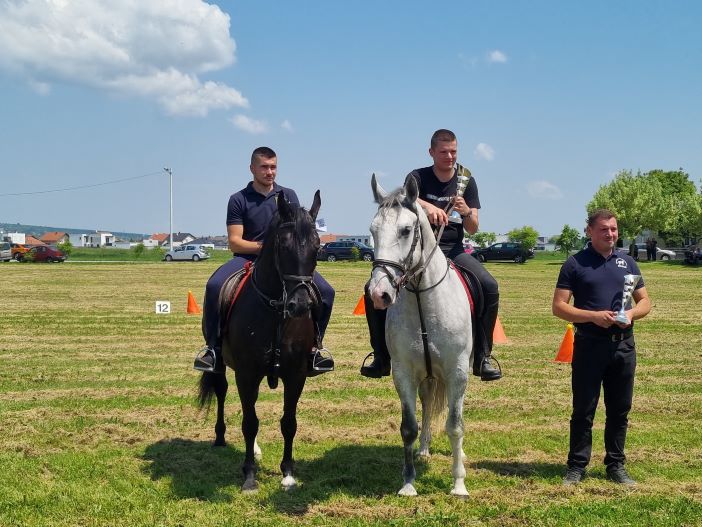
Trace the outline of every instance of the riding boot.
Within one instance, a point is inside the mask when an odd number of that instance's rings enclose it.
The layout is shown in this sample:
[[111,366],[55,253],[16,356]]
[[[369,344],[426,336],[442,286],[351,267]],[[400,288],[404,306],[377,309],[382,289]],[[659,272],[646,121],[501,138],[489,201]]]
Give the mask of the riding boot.
[[485,309],[482,317],[480,318],[476,333],[476,341],[474,344],[473,374],[480,377],[482,381],[488,381],[497,380],[502,377],[501,368],[493,366],[491,359],[491,352],[493,345],[493,333],[497,318],[498,304],[497,299],[492,300],[486,297]]
[[194,362],[193,368],[200,371],[214,373],[223,373],[225,369],[221,352],[221,347],[215,346],[205,345],[196,355]]
[[[371,346],[373,350],[365,359],[360,371],[361,375],[371,378],[379,378],[390,375],[391,363],[385,337],[385,332],[386,310],[375,310],[366,286],[364,298],[365,310],[370,336]],[[372,355],[373,359],[370,364],[365,365],[366,360]]]
[[308,357],[307,372],[307,377],[313,377],[324,373],[333,371],[335,366],[333,357],[329,351],[322,344],[321,337],[315,321],[315,328],[317,335],[315,346],[312,349]]

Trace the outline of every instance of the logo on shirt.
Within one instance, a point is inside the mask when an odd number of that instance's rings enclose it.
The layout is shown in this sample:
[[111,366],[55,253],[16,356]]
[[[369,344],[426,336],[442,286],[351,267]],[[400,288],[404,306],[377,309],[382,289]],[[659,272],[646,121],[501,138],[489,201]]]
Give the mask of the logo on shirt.
[[616,262],[617,267],[622,268],[627,268],[627,262],[622,258],[618,258],[617,257]]
[[435,201],[447,201],[451,200],[454,196],[438,196],[428,193],[427,195],[427,199]]

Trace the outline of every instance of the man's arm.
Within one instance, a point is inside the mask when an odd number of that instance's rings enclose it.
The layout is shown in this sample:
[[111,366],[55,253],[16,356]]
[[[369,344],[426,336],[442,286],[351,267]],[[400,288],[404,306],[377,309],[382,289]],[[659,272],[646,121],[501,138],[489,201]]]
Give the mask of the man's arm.
[[555,288],[552,304],[552,313],[556,316],[571,323],[593,323],[604,328],[609,328],[614,322],[614,318],[617,314],[613,311],[592,311],[580,309],[575,307],[569,303],[572,296],[571,290]]
[[635,306],[631,309],[626,311],[626,315],[630,322],[629,324],[618,324],[620,327],[625,328],[629,326],[633,321],[643,318],[650,312],[652,305],[645,287],[641,287],[633,292],[633,298],[635,302]]
[[436,225],[448,225],[448,216],[446,212],[442,209],[430,203],[418,198],[417,201],[424,210],[427,215],[429,220],[431,224]]
[[240,254],[259,254],[262,246],[262,242],[256,242],[243,239],[244,229],[243,225],[227,225],[228,240],[228,244],[231,251]]

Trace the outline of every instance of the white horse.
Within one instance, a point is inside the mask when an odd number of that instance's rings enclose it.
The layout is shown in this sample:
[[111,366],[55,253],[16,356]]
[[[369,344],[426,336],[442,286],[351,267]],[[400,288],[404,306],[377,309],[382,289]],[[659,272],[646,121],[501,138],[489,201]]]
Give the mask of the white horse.
[[371,184],[375,200],[380,205],[370,227],[375,243],[375,260],[368,288],[376,310],[387,308],[386,327],[386,340],[391,359],[393,381],[401,401],[402,409],[401,434],[404,446],[404,484],[397,494],[408,496],[416,496],[413,446],[418,434],[416,414],[416,399],[418,390],[422,406],[422,420],[419,455],[428,457],[431,439],[430,422],[439,418],[448,403],[448,414],[445,429],[451,442],[453,487],[450,494],[466,498],[463,440],[463,401],[472,362],[473,343],[469,300],[459,277],[449,266],[448,260],[439,249],[427,216],[417,202],[418,188],[414,178],[408,177],[403,188],[388,194],[379,186],[373,174]]

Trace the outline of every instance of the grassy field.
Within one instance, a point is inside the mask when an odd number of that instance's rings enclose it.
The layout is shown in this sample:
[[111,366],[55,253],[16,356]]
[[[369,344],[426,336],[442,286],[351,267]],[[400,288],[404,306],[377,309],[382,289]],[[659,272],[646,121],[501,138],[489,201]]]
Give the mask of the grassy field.
[[[702,270],[660,262],[640,265],[654,304],[653,312],[636,326],[639,360],[627,451],[630,471],[640,485],[631,491],[604,480],[601,408],[596,420],[593,461],[588,479],[576,489],[562,487],[570,405],[569,367],[552,362],[566,326],[550,314],[550,300],[561,259],[539,256],[525,265],[489,264],[502,290],[500,318],[511,343],[495,349],[505,372],[504,380],[492,383],[471,382],[465,404],[468,501],[451,499],[450,448],[443,432],[435,435],[433,458],[418,466],[417,499],[399,498],[402,460],[399,401],[389,379],[371,380],[357,374],[368,348],[365,318],[351,316],[371,267],[361,263],[320,263],[319,268],[338,293],[326,344],[335,354],[338,371],[309,380],[300,403],[295,453],[300,488],[285,494],[279,487],[281,393],[263,386],[258,409],[262,424],[259,440],[265,454],[258,474],[262,489],[255,495],[242,495],[240,411],[233,381],[227,405],[228,448],[212,449],[214,414],[199,413],[194,404],[198,375],[191,368],[193,353],[201,345],[200,317],[185,315],[188,290],[201,301],[204,283],[218,263],[80,263],[76,257],[66,264],[0,264],[0,526],[23,526],[408,525],[650,525],[661,526],[702,525],[702,327]],[[155,300],[171,300],[173,314],[155,315]]]

